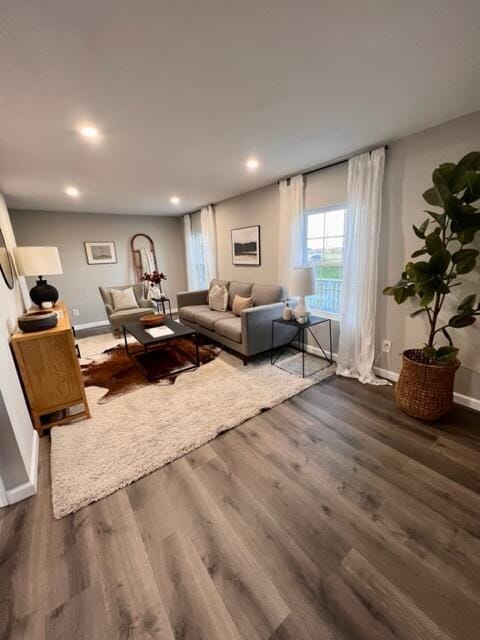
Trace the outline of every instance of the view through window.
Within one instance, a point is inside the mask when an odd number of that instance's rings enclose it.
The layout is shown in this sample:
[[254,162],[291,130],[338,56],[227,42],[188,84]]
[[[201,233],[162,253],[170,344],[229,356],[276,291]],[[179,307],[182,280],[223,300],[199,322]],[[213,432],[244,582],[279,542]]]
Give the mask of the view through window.
[[342,287],[343,269],[344,221],[345,223],[346,208],[343,204],[328,208],[306,211],[305,238],[305,258],[308,264],[315,268],[316,291],[314,295],[308,297],[308,304],[313,309],[332,314],[339,314]]

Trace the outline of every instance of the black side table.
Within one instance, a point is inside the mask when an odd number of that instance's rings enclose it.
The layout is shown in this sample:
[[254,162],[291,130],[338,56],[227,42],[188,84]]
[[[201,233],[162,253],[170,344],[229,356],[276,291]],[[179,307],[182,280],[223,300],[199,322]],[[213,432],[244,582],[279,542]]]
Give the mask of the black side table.
[[[274,319],[272,322],[271,343],[271,364],[275,365],[281,356],[285,353],[288,348],[293,348],[302,353],[302,377],[305,378],[305,354],[306,350],[305,335],[305,331],[310,334],[321,351],[329,366],[333,364],[332,351],[332,335],[331,320],[328,318],[324,318],[317,316],[311,316],[306,324],[299,324],[295,319],[288,321],[281,318]],[[323,347],[320,343],[311,328],[325,323],[328,323],[329,329],[329,352],[330,356],[328,357]],[[293,336],[289,342],[275,346],[275,329],[276,325],[287,326],[295,330]],[[298,339],[299,347],[291,345]],[[275,350],[279,350],[277,354],[275,356]]]
[[168,310],[170,318],[170,319],[174,319],[173,318],[171,310],[171,302],[169,298],[152,298],[152,301],[156,303],[158,313],[160,313],[160,305],[162,308],[164,316],[165,314],[166,316],[165,303],[168,303]]

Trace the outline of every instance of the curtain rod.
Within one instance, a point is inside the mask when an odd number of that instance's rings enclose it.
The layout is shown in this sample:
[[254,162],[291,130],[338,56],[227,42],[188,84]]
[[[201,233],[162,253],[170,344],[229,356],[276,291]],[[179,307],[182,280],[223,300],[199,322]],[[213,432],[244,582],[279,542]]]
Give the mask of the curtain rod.
[[[305,171],[298,172],[304,176],[310,175],[321,171],[327,169],[346,163],[352,157],[361,153],[365,153],[368,151],[365,151],[354,154],[356,155],[339,160],[333,162],[329,164]],[[276,181],[276,184],[278,184],[283,180],[289,180],[296,175],[300,175],[298,173],[287,176]],[[181,215],[193,215],[199,212],[204,207],[199,208]],[[389,148],[388,143],[382,147],[387,151]],[[245,194],[239,194],[233,197],[237,197]],[[216,206],[216,203],[211,203],[211,206]],[[371,153],[372,149],[367,152]],[[376,148],[382,148],[381,146]],[[274,182],[269,184],[275,184]]]
[[[288,176],[277,181],[277,185],[283,180],[289,180],[296,175],[307,176],[321,171],[327,169],[343,164],[349,161],[350,157],[349,158],[345,158],[341,160],[335,161],[326,165],[321,166],[313,169]],[[384,145],[383,148],[388,151],[388,145]],[[359,154],[354,154],[357,155]],[[350,156],[353,157],[355,156]]]

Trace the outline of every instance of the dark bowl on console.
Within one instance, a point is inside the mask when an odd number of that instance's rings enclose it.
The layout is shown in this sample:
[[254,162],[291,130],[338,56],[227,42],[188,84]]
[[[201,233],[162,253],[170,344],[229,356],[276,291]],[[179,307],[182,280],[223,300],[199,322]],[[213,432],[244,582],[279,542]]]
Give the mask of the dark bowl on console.
[[26,333],[47,330],[55,327],[58,322],[58,317],[56,313],[51,311],[35,311],[21,315],[18,319],[18,325],[21,330]]

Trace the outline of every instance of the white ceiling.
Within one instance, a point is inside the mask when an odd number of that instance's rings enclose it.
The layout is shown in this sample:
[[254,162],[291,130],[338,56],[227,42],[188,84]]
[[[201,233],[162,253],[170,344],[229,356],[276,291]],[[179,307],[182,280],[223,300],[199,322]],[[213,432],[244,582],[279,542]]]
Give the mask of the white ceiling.
[[[480,109],[480,1],[471,0],[89,0],[0,0],[0,186],[10,207],[70,211],[165,214],[184,212],[259,187],[280,177]],[[96,124],[104,135],[98,144],[88,144],[75,130],[83,122]],[[262,161],[255,175],[246,171],[244,161],[253,154]],[[76,201],[62,193],[67,184],[77,185],[83,195]],[[174,192],[183,200],[178,208],[168,202]]]

